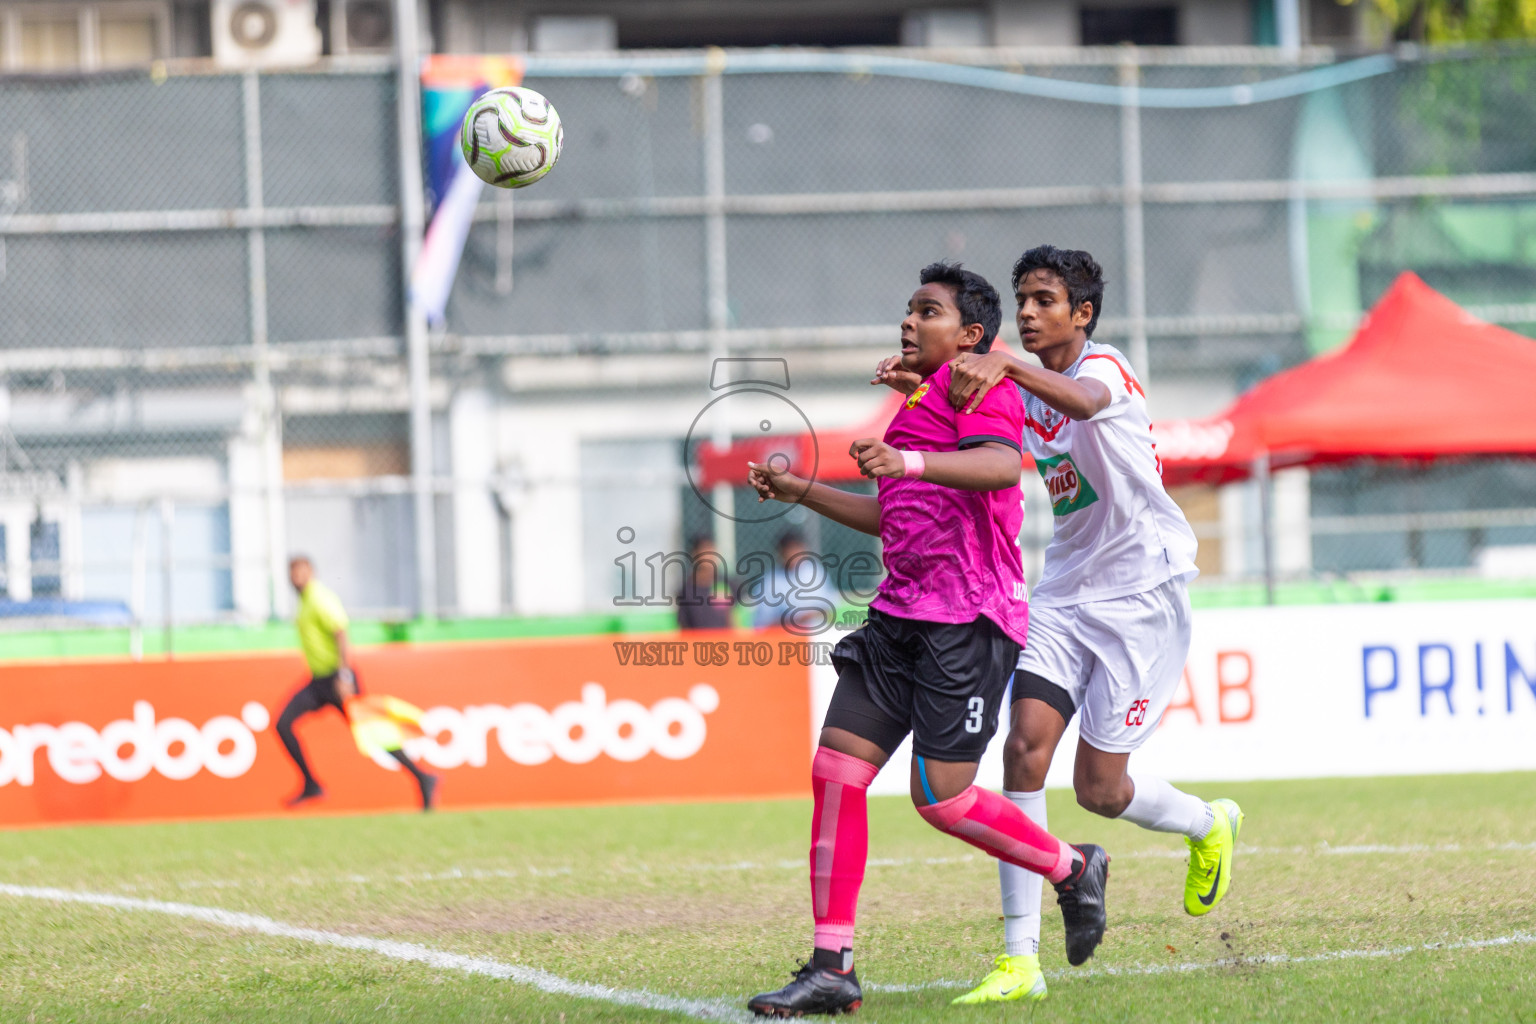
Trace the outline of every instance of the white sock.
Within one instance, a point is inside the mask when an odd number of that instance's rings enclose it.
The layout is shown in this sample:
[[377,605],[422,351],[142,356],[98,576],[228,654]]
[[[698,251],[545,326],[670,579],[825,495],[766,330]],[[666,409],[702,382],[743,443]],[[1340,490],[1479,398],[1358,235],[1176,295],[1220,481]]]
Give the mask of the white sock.
[[1153,831],[1183,834],[1193,840],[1203,839],[1214,825],[1214,811],[1207,802],[1177,789],[1163,779],[1147,776],[1131,776],[1135,795],[1119,817]]
[[[1006,952],[1011,956],[1038,954],[1043,882],[1043,876],[1014,865],[998,861],[1004,916]],[[1017,806],[1024,814],[1043,828],[1048,824],[1044,789],[1035,792],[1003,791],[1003,795]]]

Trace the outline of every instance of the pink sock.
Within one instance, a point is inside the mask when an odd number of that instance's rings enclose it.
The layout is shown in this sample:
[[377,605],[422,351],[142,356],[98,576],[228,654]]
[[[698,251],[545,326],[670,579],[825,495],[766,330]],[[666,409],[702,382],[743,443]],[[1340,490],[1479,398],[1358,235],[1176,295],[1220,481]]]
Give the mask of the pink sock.
[[933,826],[973,845],[1001,860],[1043,875],[1052,882],[1062,881],[1070,872],[1073,860],[1073,847],[1050,834],[1030,819],[1013,803],[1000,795],[973,785],[953,798],[918,808],[920,814]]
[[820,746],[813,760],[812,775],[814,802],[810,856],[810,875],[815,925],[814,947],[834,951],[851,948],[858,895],[864,875],[868,849],[867,790],[879,769],[866,761]]

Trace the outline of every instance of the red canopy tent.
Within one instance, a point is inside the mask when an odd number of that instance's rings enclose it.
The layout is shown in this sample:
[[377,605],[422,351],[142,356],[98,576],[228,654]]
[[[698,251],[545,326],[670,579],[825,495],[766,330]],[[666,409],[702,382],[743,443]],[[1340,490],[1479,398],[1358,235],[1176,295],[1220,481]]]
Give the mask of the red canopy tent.
[[1396,279],[1345,347],[1264,380],[1239,397],[1224,412],[1205,419],[1160,421],[1153,425],[1167,483],[1224,482],[1247,476],[1260,458],[1267,456],[1271,468],[1342,461],[1362,457],[1420,459],[1472,455],[1536,455],[1536,341],[1474,318],[1409,272]]

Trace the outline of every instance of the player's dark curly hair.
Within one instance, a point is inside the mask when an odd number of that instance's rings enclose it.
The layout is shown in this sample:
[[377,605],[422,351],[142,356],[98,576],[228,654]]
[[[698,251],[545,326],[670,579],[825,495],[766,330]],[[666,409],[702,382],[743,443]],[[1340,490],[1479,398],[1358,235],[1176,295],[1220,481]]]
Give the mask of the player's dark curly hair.
[[1076,310],[1083,302],[1092,304],[1092,316],[1085,329],[1085,335],[1091,337],[1098,321],[1101,310],[1104,291],[1102,268],[1088,252],[1079,250],[1065,250],[1049,245],[1041,245],[1024,252],[1014,265],[1012,273],[1012,286],[1016,294],[1020,281],[1033,270],[1046,269],[1060,277],[1065,284],[1072,309]]
[[981,354],[988,352],[998,332],[1001,322],[1001,305],[998,292],[986,279],[975,273],[964,269],[961,264],[937,261],[923,268],[920,274],[920,284],[940,283],[950,286],[954,292],[962,326],[980,324],[983,328],[983,337],[972,351]]

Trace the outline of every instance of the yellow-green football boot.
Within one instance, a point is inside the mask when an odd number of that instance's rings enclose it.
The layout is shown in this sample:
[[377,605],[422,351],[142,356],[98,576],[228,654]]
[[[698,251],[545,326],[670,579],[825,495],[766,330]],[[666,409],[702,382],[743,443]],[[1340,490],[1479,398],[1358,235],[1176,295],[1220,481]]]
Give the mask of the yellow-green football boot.
[[1038,955],[1009,956],[1003,953],[994,959],[994,969],[977,988],[952,1000],[953,1005],[965,1005],[1017,1001],[1037,1002],[1046,998],[1048,989],[1039,964]]
[[1201,916],[1210,912],[1226,894],[1230,885],[1236,843],[1244,818],[1243,812],[1233,800],[1222,798],[1210,802],[1214,812],[1214,823],[1206,837],[1197,841],[1185,837],[1189,850],[1188,870],[1184,892],[1184,908],[1189,915]]

